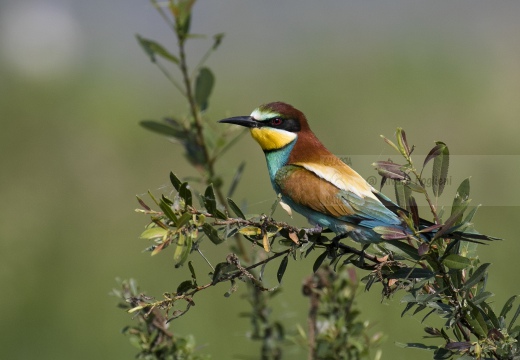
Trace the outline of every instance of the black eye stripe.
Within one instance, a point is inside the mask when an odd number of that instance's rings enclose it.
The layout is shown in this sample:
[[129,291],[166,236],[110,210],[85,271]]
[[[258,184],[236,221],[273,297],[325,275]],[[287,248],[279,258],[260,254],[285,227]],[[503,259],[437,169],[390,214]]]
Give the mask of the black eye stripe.
[[267,119],[263,121],[258,121],[258,127],[270,127],[284,130],[295,133],[300,131],[301,127],[300,128],[300,124],[297,119],[278,117],[272,117],[274,118]]

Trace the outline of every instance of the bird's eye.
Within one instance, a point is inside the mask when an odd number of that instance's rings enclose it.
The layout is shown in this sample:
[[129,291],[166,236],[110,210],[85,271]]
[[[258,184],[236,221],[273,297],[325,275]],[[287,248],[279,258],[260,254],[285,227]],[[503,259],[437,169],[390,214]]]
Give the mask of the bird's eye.
[[278,126],[282,124],[283,120],[280,118],[274,118],[271,120],[271,124],[275,126]]

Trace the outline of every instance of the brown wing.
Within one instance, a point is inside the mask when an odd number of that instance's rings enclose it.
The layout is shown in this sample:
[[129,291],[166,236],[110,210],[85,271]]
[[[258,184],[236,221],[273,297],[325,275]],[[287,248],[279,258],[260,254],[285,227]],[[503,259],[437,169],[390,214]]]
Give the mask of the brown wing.
[[275,179],[276,184],[281,188],[282,194],[291,198],[294,202],[324,214],[336,217],[340,217],[354,214],[355,210],[338,195],[340,190],[335,186],[326,180],[322,179],[312,172],[300,166],[289,165],[282,168],[277,172]]

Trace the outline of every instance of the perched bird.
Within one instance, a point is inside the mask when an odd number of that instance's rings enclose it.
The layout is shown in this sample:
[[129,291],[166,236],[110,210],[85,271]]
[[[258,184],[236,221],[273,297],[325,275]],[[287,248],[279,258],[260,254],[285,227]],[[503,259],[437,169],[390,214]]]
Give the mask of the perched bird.
[[395,212],[398,207],[387,197],[375,189],[360,175],[328,150],[324,146],[311,130],[304,114],[292,106],[282,102],[273,102],[258,107],[248,116],[230,117],[219,122],[249,127],[252,136],[259,144],[264,152],[272,185],[277,194],[281,194],[281,200],[292,209],[306,217],[310,223],[325,228],[329,228],[338,235],[348,235],[355,241],[366,244],[379,242],[383,240],[377,229],[395,229],[400,232],[409,233],[409,229]]

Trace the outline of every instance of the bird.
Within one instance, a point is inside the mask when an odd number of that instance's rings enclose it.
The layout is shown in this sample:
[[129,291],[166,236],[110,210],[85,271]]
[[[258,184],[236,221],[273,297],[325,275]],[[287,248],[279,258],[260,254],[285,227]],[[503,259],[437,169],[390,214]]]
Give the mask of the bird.
[[265,155],[268,171],[272,186],[276,193],[281,195],[282,203],[307,218],[310,223],[324,229],[328,228],[338,235],[348,236],[357,242],[364,244],[378,243],[384,240],[381,234],[393,229],[405,234],[411,231],[397,213],[398,206],[390,199],[372,186],[358,173],[327,149],[311,130],[306,117],[301,111],[286,103],[277,101],[261,105],[248,116],[237,116],[224,119],[218,122],[248,127],[253,138],[261,147]]

